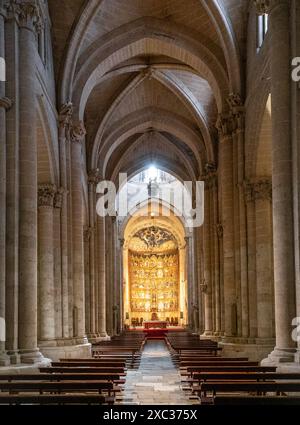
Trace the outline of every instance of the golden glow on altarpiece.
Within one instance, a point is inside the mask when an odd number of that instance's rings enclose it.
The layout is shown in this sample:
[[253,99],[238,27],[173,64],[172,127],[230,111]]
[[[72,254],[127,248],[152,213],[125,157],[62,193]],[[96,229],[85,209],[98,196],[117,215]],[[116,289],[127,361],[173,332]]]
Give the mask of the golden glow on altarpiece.
[[179,271],[178,250],[170,254],[165,254],[161,253],[157,254],[146,253],[144,254],[129,252],[130,297],[131,309],[132,313],[139,313],[139,317],[141,317],[145,320],[150,320],[152,313],[157,313],[158,318],[161,320],[171,319],[178,320],[179,314]]

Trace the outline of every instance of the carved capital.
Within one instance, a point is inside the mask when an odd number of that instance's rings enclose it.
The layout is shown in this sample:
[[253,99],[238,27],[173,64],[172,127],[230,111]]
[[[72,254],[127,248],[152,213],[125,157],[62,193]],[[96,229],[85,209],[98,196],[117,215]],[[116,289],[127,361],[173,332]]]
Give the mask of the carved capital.
[[86,129],[85,131],[84,123],[81,121],[80,121],[76,123],[72,123],[71,130],[71,140],[73,143],[77,143],[82,144],[83,141],[86,134]]
[[272,199],[272,183],[270,179],[262,179],[264,180],[259,180],[254,183],[253,188],[255,200],[267,200],[271,201]]
[[51,184],[43,184],[38,187],[38,206],[41,207],[48,207],[53,208],[54,202],[54,197],[56,192],[56,188],[55,185]]
[[44,25],[40,8],[39,4],[37,0],[10,0],[6,2],[6,8],[8,16],[16,19],[20,27],[26,28],[37,33],[41,32]]
[[1,99],[0,97],[0,108],[3,108],[7,110],[10,109],[13,103],[13,101],[6,97],[2,97]]
[[200,291],[205,294],[206,293],[207,293],[208,286],[207,285],[205,280],[204,278],[200,284]]
[[215,164],[213,163],[206,163],[204,169],[205,170],[203,175],[201,177],[201,181],[202,179],[205,183],[205,189],[208,189],[213,188],[217,181],[217,168]]
[[92,227],[87,227],[85,228],[84,229],[84,240],[85,242],[89,242],[90,239],[94,231],[94,228]]
[[54,208],[61,209],[62,207],[63,200],[64,194],[67,192],[62,188],[61,188],[55,193],[54,198]]
[[222,239],[223,237],[223,227],[221,223],[217,223],[216,226],[216,231],[218,239]]
[[219,114],[218,119],[216,125],[219,135],[220,138],[223,138],[230,135],[231,133],[232,127],[232,123],[231,116],[228,114]]
[[88,183],[92,185],[96,185],[100,180],[100,171],[97,167],[97,169],[91,170],[89,171],[88,176]]
[[237,93],[232,93],[228,96],[227,101],[230,110],[232,127],[232,131],[243,130],[244,128],[244,121],[245,111],[241,96]]
[[125,242],[125,239],[124,238],[120,238],[119,241],[121,247],[123,247]]
[[248,181],[244,182],[244,184],[245,198],[246,202],[252,202],[258,200],[267,200],[271,201],[272,199],[272,183],[270,179],[268,178],[264,178],[266,179],[262,179],[251,182]]
[[271,1],[269,0],[254,0],[254,4],[256,11],[257,14],[260,15],[266,14],[269,13],[270,9]]
[[60,107],[58,118],[59,127],[63,127],[64,128],[71,125],[72,119],[73,110],[73,106],[71,102],[68,102],[64,104]]

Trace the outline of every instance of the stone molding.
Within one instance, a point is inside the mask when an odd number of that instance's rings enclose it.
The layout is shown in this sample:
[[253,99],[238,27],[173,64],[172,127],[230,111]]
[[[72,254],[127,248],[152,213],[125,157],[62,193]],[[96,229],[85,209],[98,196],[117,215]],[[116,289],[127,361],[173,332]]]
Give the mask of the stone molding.
[[40,185],[38,188],[38,206],[40,207],[44,207],[53,208],[54,204],[54,198],[56,193],[56,189],[55,185],[51,184],[43,184],[45,185]]
[[5,7],[7,11],[7,17],[16,19],[20,27],[26,28],[34,32],[39,33],[41,32],[44,26],[41,10],[39,4],[37,0],[9,0],[5,3]]

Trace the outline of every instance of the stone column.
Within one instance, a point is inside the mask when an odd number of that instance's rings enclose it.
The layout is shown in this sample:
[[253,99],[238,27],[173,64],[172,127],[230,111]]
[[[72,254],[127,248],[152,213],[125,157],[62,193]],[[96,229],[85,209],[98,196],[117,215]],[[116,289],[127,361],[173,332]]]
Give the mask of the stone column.
[[204,335],[211,336],[213,331],[212,312],[212,284],[211,261],[211,240],[210,236],[211,220],[210,198],[211,178],[209,172],[205,176],[205,190],[204,213],[203,240],[204,273],[203,290],[204,294],[205,312],[205,328]]
[[20,357],[18,350],[18,305],[19,293],[18,289],[19,283],[19,69],[19,48],[18,44],[19,34],[19,29],[16,19],[17,17],[13,10],[7,16],[7,20],[5,24],[6,75],[7,80],[6,85],[6,96],[14,100],[11,108],[6,110],[6,173],[7,177],[6,186],[6,289],[5,293],[6,319],[6,348],[12,364],[19,363]]
[[70,127],[73,110],[71,102],[62,105],[59,112],[58,122],[59,126],[59,153],[60,175],[60,184],[64,191],[62,196],[61,215],[61,275],[62,283],[62,337],[67,338],[72,335],[69,334],[69,271],[68,238],[69,237],[68,230],[68,191],[67,193],[68,186],[67,163],[67,151],[66,147],[69,139]]
[[291,0],[269,0],[269,26],[271,46],[270,54],[271,66],[272,125],[272,161],[273,225],[274,259],[275,309],[276,343],[275,349],[269,356],[266,362],[294,361],[295,344],[291,336],[293,328],[292,321],[296,316],[295,284],[295,265],[293,212],[293,168],[291,125],[291,40],[290,36],[291,20]]
[[82,144],[84,140],[85,132],[83,122],[72,124],[71,135],[71,163],[72,213],[72,239],[73,281],[73,335],[76,339],[76,342],[80,344],[86,342],[85,333],[85,312],[84,289],[84,251],[83,230],[83,206],[82,175]]
[[62,188],[55,192],[54,199],[54,262],[54,299],[55,321],[55,339],[63,339],[63,328],[62,313],[63,309],[62,292],[62,266],[61,262],[62,258],[61,251],[61,213],[64,194],[64,190]]
[[95,280],[96,272],[95,259],[96,247],[95,242],[96,206],[96,185],[99,178],[99,169],[90,171],[88,178],[88,185],[89,207],[89,224],[90,228],[89,247],[89,283],[90,305],[90,333],[89,338],[96,338],[96,299],[95,295],[96,289],[96,278]]
[[223,268],[224,290],[225,340],[230,341],[236,334],[236,291],[234,278],[235,274],[234,243],[233,203],[233,155],[231,131],[231,121],[228,117],[221,115],[217,124],[219,132],[219,179],[219,190],[221,190],[221,212],[223,231]]
[[256,275],[256,235],[255,212],[255,205],[254,200],[253,187],[251,183],[244,181],[244,194],[246,206],[247,226],[247,241],[248,263],[248,274],[247,278],[248,282],[249,315],[249,336],[248,343],[254,343],[257,336],[257,298]]
[[257,337],[263,339],[263,341],[256,341],[259,343],[271,344],[273,335],[273,306],[274,302],[273,295],[273,289],[274,283],[273,279],[272,248],[272,185],[271,180],[265,179],[257,181],[253,184],[253,190],[255,199],[256,219],[256,274],[257,296]]
[[38,314],[38,338],[40,345],[47,346],[54,344],[55,335],[54,284],[54,236],[53,232],[54,218],[53,214],[54,198],[56,190],[55,186],[51,184],[39,185],[38,192]]
[[219,269],[219,315],[217,311],[217,317],[219,316],[220,329],[219,330],[219,336],[223,336],[224,335],[225,325],[225,317],[224,294],[224,290],[223,267],[223,227],[218,221],[215,226],[215,230],[218,241],[217,242],[218,247]]
[[[10,100],[5,97],[5,82],[0,82],[0,203],[1,207],[0,214],[0,366],[5,366],[9,364],[9,358],[5,352],[6,330],[5,296],[6,274],[6,109],[11,106]],[[0,57],[5,59],[5,50],[4,11],[0,1]]]
[[34,1],[25,1],[17,4],[12,3],[11,7],[17,9],[20,30],[19,35],[19,72],[20,80],[19,91],[20,95],[19,106],[20,137],[19,142],[19,152],[20,156],[19,169],[20,194],[19,199],[19,345],[22,362],[29,363],[40,361],[42,356],[37,347],[37,226],[37,154],[36,131],[36,70],[35,66],[36,44],[35,31],[39,29],[40,20],[39,9]]
[[97,260],[98,268],[98,275],[99,280],[98,282],[99,294],[98,307],[99,305],[98,317],[99,331],[100,339],[108,339],[106,328],[106,266],[105,243],[105,218],[103,217],[97,216],[97,233],[98,255],[98,262]]

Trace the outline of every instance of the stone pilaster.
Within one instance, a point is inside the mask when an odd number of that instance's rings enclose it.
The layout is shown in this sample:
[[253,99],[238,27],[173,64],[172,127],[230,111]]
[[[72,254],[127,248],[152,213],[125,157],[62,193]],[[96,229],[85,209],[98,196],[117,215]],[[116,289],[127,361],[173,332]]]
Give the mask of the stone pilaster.
[[295,283],[294,221],[293,210],[293,191],[287,189],[293,187],[293,166],[291,120],[291,77],[290,73],[291,45],[290,29],[291,25],[291,16],[290,12],[291,2],[287,0],[270,0],[269,15],[269,26],[271,45],[270,57],[271,61],[271,85],[272,107],[272,163],[273,167],[272,182],[273,212],[274,275],[275,303],[276,348],[263,363],[275,363],[294,360],[295,343],[292,339],[292,321],[296,314]]
[[108,339],[106,324],[106,264],[105,241],[106,236],[105,231],[105,218],[103,217],[97,216],[97,229],[98,261],[98,279],[99,297],[98,304],[99,308],[98,315],[99,335],[101,339]]
[[84,255],[83,226],[83,204],[82,181],[82,143],[84,142],[85,132],[84,126],[82,122],[72,123],[71,132],[71,179],[72,201],[72,248],[73,282],[73,335],[76,339],[77,343],[81,344],[86,342],[85,335],[85,316],[84,293]]
[[20,191],[19,202],[19,338],[19,345],[22,362],[29,363],[39,361],[43,358],[37,347],[37,232],[37,153],[36,130],[36,98],[35,94],[36,78],[35,58],[36,46],[35,31],[39,29],[40,14],[36,3],[32,1],[20,2],[13,1],[9,3],[10,12],[15,14],[20,28],[19,35],[19,92],[20,96],[19,103],[19,159],[19,187]]
[[69,265],[69,242],[70,236],[68,227],[69,215],[68,191],[69,187],[67,160],[67,146],[69,149],[70,131],[73,109],[72,104],[69,102],[61,106],[58,119],[59,135],[59,153],[60,175],[60,185],[64,190],[62,198],[61,211],[61,262],[62,296],[62,337],[67,339],[70,335],[69,330],[69,272],[70,274]]
[[253,184],[253,196],[255,200],[256,220],[256,274],[257,296],[257,337],[267,343],[272,343],[274,317],[273,313],[274,297],[273,263],[272,258],[273,254],[272,237],[272,184],[271,179],[265,179],[261,180],[256,180]]
[[[9,358],[5,352],[6,332],[6,314],[5,297],[6,275],[6,111],[11,105],[10,100],[5,97],[5,83],[0,81],[0,203],[1,207],[0,214],[0,366],[5,366],[9,364]],[[0,57],[5,58],[5,49],[4,12],[0,4]]]
[[223,229],[223,268],[224,290],[225,336],[225,341],[230,341],[236,334],[236,291],[234,278],[235,274],[234,239],[233,204],[233,157],[232,134],[232,122],[230,116],[220,115],[217,125],[219,133],[219,185],[221,204],[221,218]]
[[6,173],[7,177],[6,184],[6,275],[5,305],[6,307],[6,347],[12,364],[19,363],[20,357],[18,349],[18,311],[19,289],[19,106],[19,29],[16,20],[16,16],[8,13],[5,25],[5,48],[6,70],[5,96],[13,100],[11,107],[6,110]]
[[56,190],[55,186],[51,184],[39,185],[38,192],[38,314],[38,339],[41,346],[46,346],[54,344],[55,334],[55,321],[54,298],[54,236],[53,231],[54,227],[53,204]]

